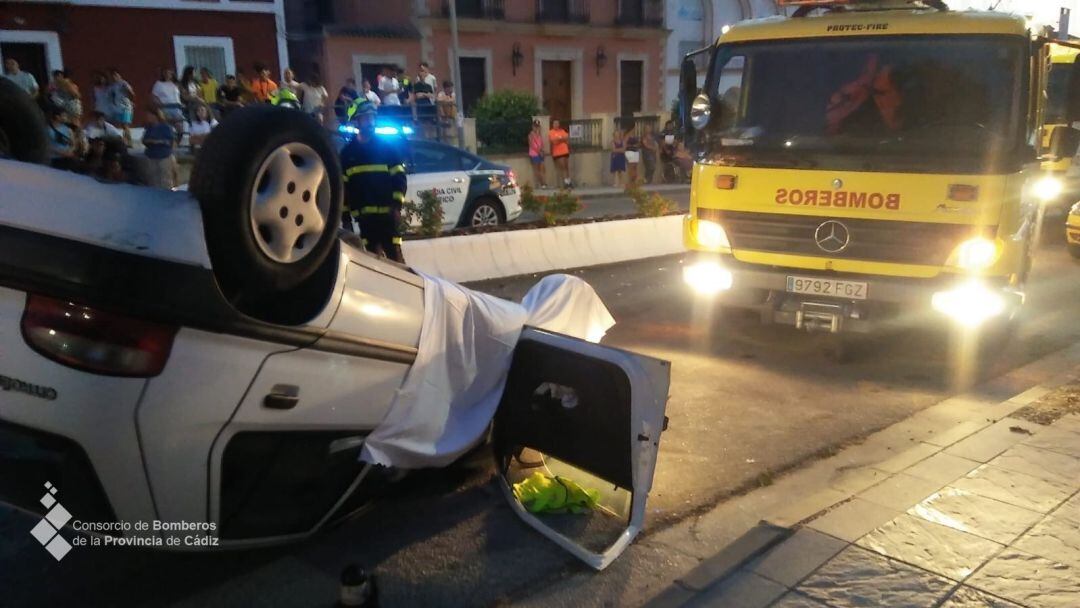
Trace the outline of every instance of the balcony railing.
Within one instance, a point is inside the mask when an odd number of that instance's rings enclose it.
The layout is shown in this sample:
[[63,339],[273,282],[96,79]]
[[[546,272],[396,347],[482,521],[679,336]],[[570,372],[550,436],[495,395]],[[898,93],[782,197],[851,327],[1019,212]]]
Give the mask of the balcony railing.
[[536,0],[536,21],[543,23],[563,23],[586,24],[590,22],[589,0]]
[[616,24],[621,26],[640,27],[662,27],[664,23],[664,3],[660,0],[619,0],[616,18]]
[[[458,18],[500,20],[505,19],[505,0],[456,0],[456,14]],[[450,0],[443,0],[442,13],[442,17],[449,17],[450,13]]]

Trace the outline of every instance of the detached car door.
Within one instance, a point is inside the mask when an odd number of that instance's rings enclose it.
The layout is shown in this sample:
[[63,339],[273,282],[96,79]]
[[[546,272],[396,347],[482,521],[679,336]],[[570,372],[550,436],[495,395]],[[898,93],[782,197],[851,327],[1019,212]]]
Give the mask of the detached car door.
[[[525,522],[593,568],[603,569],[619,556],[642,529],[648,493],[651,489],[660,437],[666,425],[665,411],[670,379],[670,363],[562,335],[526,327],[516,347],[504,394],[496,415],[493,432],[500,483],[512,507]],[[579,513],[530,512],[515,496],[513,487],[537,473],[561,483],[570,482],[595,493],[596,506]]]
[[451,229],[457,225],[468,196],[470,179],[463,167],[460,153],[452,147],[422,142],[412,142],[412,162],[408,176],[407,199],[416,203],[420,202],[420,191],[434,190],[442,205],[444,214],[443,229]]

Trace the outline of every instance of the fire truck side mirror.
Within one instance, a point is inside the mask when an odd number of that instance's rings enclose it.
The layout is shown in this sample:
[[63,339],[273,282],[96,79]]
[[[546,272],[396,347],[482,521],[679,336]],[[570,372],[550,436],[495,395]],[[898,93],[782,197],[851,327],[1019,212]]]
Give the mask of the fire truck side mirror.
[[695,133],[690,120],[690,107],[699,90],[697,82],[697,68],[692,57],[688,56],[682,61],[680,73],[679,120],[684,136],[689,143]]
[[1071,67],[1068,84],[1065,109],[1066,115],[1066,123],[1071,125],[1073,122],[1080,121],[1080,56],[1078,56]]

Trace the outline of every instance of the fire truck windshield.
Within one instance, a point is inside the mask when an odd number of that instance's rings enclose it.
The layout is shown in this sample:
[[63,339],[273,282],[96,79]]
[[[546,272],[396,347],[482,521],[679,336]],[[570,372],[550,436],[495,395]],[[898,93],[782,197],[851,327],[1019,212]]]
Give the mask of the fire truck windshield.
[[972,168],[984,166],[984,160],[1012,152],[1023,144],[1027,99],[1021,92],[1025,63],[1023,41],[987,36],[906,36],[758,42],[720,46],[716,52],[711,82],[714,100],[712,141],[719,143],[719,151],[742,158],[780,153],[809,163],[822,156],[868,159],[902,158],[930,163],[933,158],[965,159]]

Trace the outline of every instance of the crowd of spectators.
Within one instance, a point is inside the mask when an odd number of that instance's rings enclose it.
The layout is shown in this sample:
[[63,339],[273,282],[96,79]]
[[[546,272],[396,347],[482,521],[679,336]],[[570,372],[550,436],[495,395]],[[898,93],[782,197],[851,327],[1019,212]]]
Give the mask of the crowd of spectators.
[[256,63],[253,79],[248,79],[240,68],[220,81],[208,67],[186,66],[178,79],[172,68],[162,68],[145,101],[138,101],[145,110],[139,117],[143,135],[136,143],[131,129],[136,126],[135,106],[139,96],[116,68],[96,71],[92,76],[93,89],[84,101],[93,104],[92,111],[86,111],[82,92],[66,71],[54,70],[49,82],[42,86],[12,58],[5,58],[2,76],[15,83],[38,102],[46,118],[51,164],[56,168],[90,174],[102,179],[170,188],[178,185],[179,170],[175,156],[184,144],[193,155],[197,153],[212,130],[234,110],[245,105],[271,102],[279,87],[293,93],[300,109],[323,122],[328,95],[316,73],[301,83],[289,67],[284,70],[279,85],[265,66]]
[[355,78],[348,78],[340,89],[334,103],[334,113],[339,122],[346,121],[349,107],[358,99],[366,99],[379,108],[382,115],[392,116],[396,119],[414,122],[423,128],[425,138],[445,137],[457,114],[453,82],[447,81],[440,83],[427,62],[420,62],[414,78],[410,78],[402,67],[390,65],[383,66],[377,75],[374,83],[366,79],[361,82],[359,90]]

